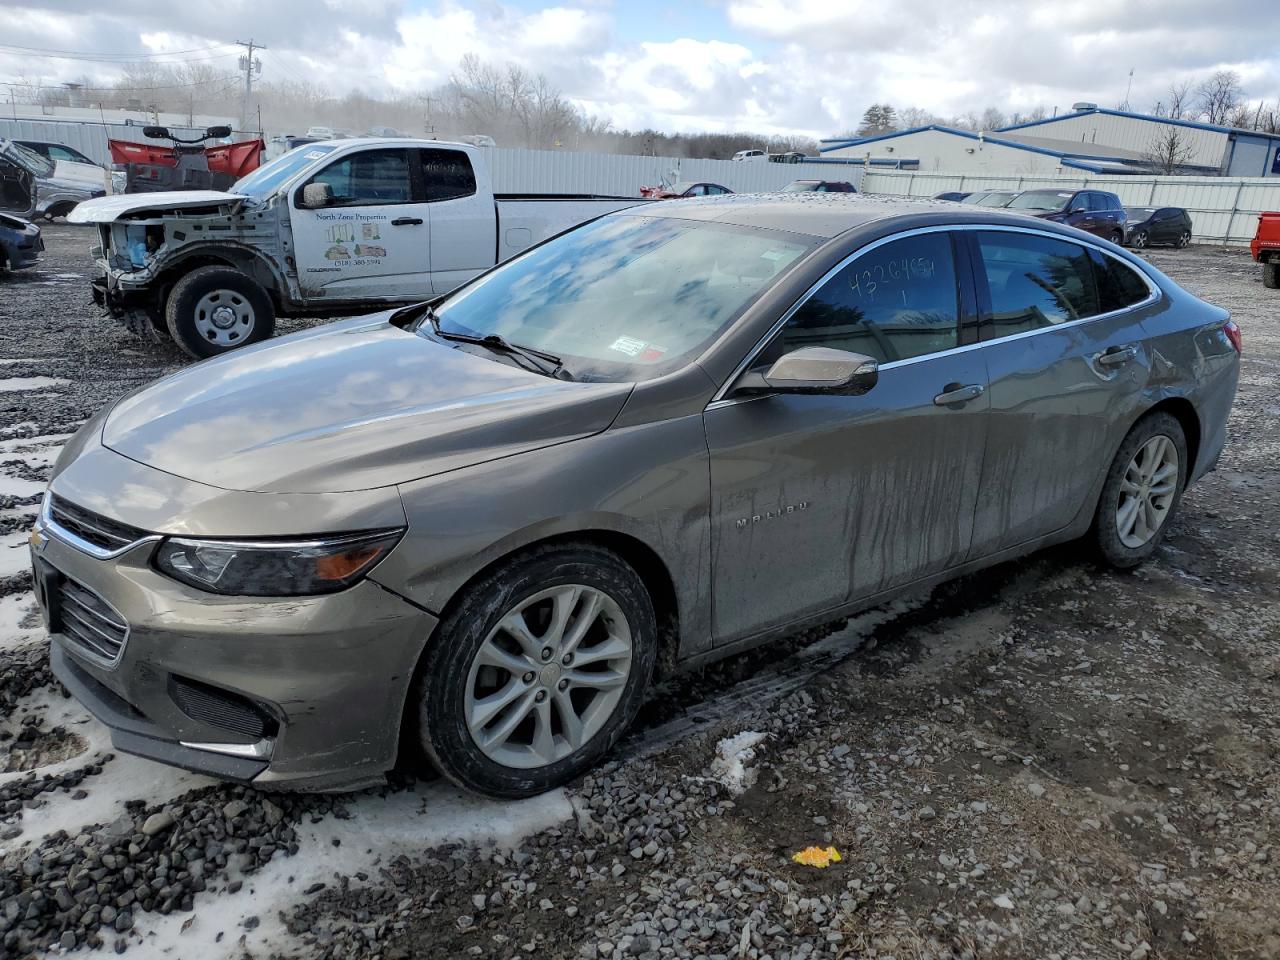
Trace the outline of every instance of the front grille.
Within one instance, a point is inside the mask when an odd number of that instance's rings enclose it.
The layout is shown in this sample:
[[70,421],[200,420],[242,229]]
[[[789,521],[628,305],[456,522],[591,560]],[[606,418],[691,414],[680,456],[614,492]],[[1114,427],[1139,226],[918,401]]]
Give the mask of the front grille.
[[171,680],[170,695],[182,712],[192,719],[241,734],[260,738],[275,732],[276,722],[256,704],[247,698],[194,680],[173,676]]
[[90,589],[64,576],[60,578],[57,587],[56,609],[62,632],[99,657],[114,662],[119,656],[128,634],[128,625],[120,615],[104,600]]
[[146,532],[92,512],[69,502],[54,494],[50,500],[49,514],[52,521],[58,526],[98,548],[109,551],[120,550],[146,537]]

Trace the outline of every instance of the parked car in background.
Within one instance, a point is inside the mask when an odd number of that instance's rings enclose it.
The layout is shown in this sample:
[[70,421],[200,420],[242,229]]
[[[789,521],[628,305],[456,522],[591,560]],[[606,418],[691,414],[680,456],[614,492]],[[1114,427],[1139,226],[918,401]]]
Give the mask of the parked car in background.
[[856,188],[850,183],[846,181],[806,180],[797,180],[783,188],[782,192],[798,193],[805,192],[857,193]]
[[486,149],[438,141],[402,139],[351,139],[316,143],[286,153],[233,184],[229,191],[196,190],[116,196],[80,207],[71,221],[96,224],[96,276],[91,285],[95,300],[140,335],[172,337],[190,356],[207,358],[271,337],[277,315],[347,315],[380,304],[407,304],[447,293],[503,260],[578,223],[641,202],[633,197],[502,195],[493,193]]
[[44,248],[40,228],[30,221],[11,215],[0,213],[0,275],[12,270],[27,268],[37,263]]
[[1239,374],[1239,332],[1225,310],[1200,300],[1132,254],[1058,225],[1001,212],[908,200],[777,195],[651,205],[598,218],[530,250],[434,303],[318,327],[218,362],[193,365],[102,409],[63,447],[31,538],[35,588],[52,636],[52,673],[111,730],[117,748],[224,778],[277,787],[344,788],[377,782],[399,757],[424,754],[454,783],[496,797],[528,797],[581,776],[619,740],[660,670],[694,667],[1052,544],[1083,537],[1108,565],[1131,569],[1154,554],[1185,490],[1217,463]]
[[1021,192],[1006,205],[1007,209],[1066,224],[1099,236],[1118,244],[1123,242],[1125,233],[1126,212],[1117,195],[1111,192],[1096,190],[1065,190],[1039,189]]
[[1253,258],[1262,265],[1264,286],[1273,289],[1280,288],[1280,212],[1265,212],[1259,215],[1259,223],[1250,247]]
[[63,144],[53,142],[26,140],[15,141],[39,154],[47,159],[55,161],[64,161],[102,169],[104,168],[78,150]]
[[732,161],[763,161],[767,160],[767,156],[766,151],[758,149],[748,149],[737,151],[731,158]]
[[1007,206],[1018,195],[1018,191],[988,191],[970,194],[963,202],[967,204],[998,208]]
[[961,202],[973,194],[970,192],[956,191],[947,191],[935,195],[934,199],[955,202]]
[[306,132],[305,136],[314,140],[332,140],[339,136],[333,128],[325,126],[311,126]]
[[790,151],[781,153],[768,155],[769,162],[784,163],[800,163],[805,161],[806,157],[804,153],[800,151]]
[[735,192],[723,185],[707,182],[700,182],[680,181],[669,187],[659,186],[644,186],[640,188],[641,196],[647,199],[676,199],[730,194]]
[[1125,244],[1140,249],[1153,244],[1168,244],[1183,248],[1190,244],[1192,236],[1192,221],[1186,209],[1174,207],[1152,208],[1126,208],[1126,223]]
[[[0,179],[13,186],[6,187],[13,195],[3,203],[3,210],[25,217],[43,217],[49,220],[66,215],[84,200],[105,196],[109,179],[105,170],[95,166],[96,179],[86,178],[81,172],[67,169],[81,164],[71,165],[66,161],[53,161],[12,140],[0,138]],[[31,187],[30,205],[20,209],[20,195]],[[25,182],[27,186],[20,186],[19,182]]]

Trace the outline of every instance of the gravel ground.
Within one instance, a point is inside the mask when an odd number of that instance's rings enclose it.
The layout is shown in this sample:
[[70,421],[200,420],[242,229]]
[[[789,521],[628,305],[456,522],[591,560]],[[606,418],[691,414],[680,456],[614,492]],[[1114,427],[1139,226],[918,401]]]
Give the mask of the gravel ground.
[[[47,955],[86,945],[151,957],[871,957],[1184,958],[1280,956],[1280,706],[1279,514],[1280,302],[1244,253],[1210,248],[1150,252],[1149,258],[1194,292],[1231,309],[1244,332],[1246,362],[1221,468],[1191,490],[1157,559],[1130,575],[1102,571],[1072,546],[1045,552],[684,679],[660,691],[612,762],[572,788],[519,804],[487,803],[405,774],[381,790],[335,797],[266,796],[111,753],[107,736],[49,677],[25,568],[25,535],[54,451],[97,407],[185,362],[177,353],[143,345],[95,314],[87,295],[86,232],[52,226],[43,267],[0,284],[0,956]],[[820,870],[790,859],[807,846],[833,847],[841,859]]]

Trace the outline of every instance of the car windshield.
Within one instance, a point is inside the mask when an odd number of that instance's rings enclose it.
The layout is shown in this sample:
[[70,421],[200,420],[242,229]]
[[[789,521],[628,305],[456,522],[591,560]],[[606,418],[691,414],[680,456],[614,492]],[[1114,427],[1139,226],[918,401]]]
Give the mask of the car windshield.
[[1131,222],[1138,222],[1151,218],[1155,213],[1157,208],[1127,208],[1127,220]]
[[330,145],[308,145],[299,147],[284,154],[237,181],[232,187],[230,192],[257,198],[267,197],[296,174],[333,151],[337,147]]
[[1074,194],[1069,191],[1029,191],[1016,196],[1007,206],[1011,209],[1033,209],[1054,210],[1061,209]]
[[974,202],[978,205],[993,207],[1003,207],[1009,204],[1010,200],[1017,195],[1010,192],[994,192],[983,195]]
[[498,335],[511,343],[550,353],[562,359],[569,374],[576,380],[626,382],[653,378],[681,366],[696,356],[780,276],[818,242],[816,238],[793,233],[663,217],[616,215],[594,221],[527,252],[467,286],[436,308],[441,330],[477,336]]

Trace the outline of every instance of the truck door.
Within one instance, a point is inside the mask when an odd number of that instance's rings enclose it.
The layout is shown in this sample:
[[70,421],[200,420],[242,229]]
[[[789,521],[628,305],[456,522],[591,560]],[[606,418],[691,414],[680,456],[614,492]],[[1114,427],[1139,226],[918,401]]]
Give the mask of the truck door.
[[423,194],[428,203],[430,218],[433,291],[438,294],[446,293],[495,264],[498,211],[489,190],[478,190],[476,174],[468,154],[462,150],[442,148],[424,148],[416,151],[419,157]]
[[[431,296],[431,254],[428,206],[415,188],[416,174],[412,167],[413,151],[407,148],[373,148],[341,156],[292,189],[290,214],[299,279],[304,294],[334,300],[362,299],[409,300]],[[333,202],[321,209],[301,209],[300,204],[306,185],[327,184],[333,191]]]

